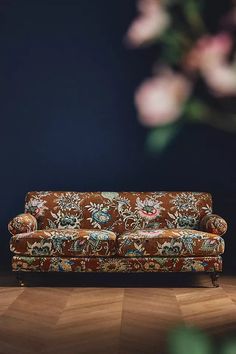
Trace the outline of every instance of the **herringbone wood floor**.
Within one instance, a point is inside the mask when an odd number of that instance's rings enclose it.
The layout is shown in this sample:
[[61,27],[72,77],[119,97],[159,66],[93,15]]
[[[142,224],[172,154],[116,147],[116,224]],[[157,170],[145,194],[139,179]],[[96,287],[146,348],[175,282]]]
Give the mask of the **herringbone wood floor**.
[[[161,354],[166,353],[166,338],[169,330],[177,325],[182,324],[197,326],[207,332],[214,340],[219,340],[225,336],[236,335],[236,277],[222,275],[219,288],[212,288],[208,275],[176,275],[177,279],[172,275],[149,275],[145,278],[138,275],[130,278],[124,277],[116,281],[116,274],[100,282],[98,276],[89,280],[84,274],[81,282],[76,278],[70,283],[62,284],[60,279],[37,279],[28,279],[29,287],[22,288],[17,287],[12,274],[5,274],[0,277],[0,354],[54,353],[61,354],[108,354]],[[147,277],[149,282],[145,281]]]

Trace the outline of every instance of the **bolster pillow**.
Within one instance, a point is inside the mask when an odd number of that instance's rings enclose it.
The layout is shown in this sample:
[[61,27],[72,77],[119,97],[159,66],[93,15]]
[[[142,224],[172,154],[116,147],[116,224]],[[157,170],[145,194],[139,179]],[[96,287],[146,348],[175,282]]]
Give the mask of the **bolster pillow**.
[[37,229],[37,221],[35,217],[29,213],[22,213],[24,214],[19,214],[19,215],[15,217],[9,222],[8,227],[9,232],[13,235],[21,233],[25,233],[29,232],[34,231]]
[[202,218],[202,219],[200,223],[200,230],[211,233],[221,236],[226,233],[227,229],[227,222],[221,217],[215,214],[209,214]]

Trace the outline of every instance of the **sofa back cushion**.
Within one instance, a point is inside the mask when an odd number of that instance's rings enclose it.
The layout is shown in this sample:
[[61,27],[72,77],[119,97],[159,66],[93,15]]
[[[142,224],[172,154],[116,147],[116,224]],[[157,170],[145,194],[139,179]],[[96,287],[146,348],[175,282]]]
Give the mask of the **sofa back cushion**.
[[212,213],[212,199],[210,193],[192,192],[64,192],[60,191],[56,192],[40,191],[42,192],[30,192],[26,195],[25,208],[25,212],[30,213],[36,217],[39,229],[56,228],[71,228],[104,229],[111,230],[119,234],[127,230],[150,228],[180,228],[197,229],[201,218],[207,214]]

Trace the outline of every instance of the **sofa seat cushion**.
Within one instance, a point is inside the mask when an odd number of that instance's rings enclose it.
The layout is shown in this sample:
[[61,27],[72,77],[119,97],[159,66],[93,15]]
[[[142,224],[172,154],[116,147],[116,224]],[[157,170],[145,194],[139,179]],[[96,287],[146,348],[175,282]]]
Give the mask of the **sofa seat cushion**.
[[220,236],[209,233],[194,230],[184,229],[147,229],[145,230],[137,230],[123,233],[118,238],[118,254],[123,257],[156,256],[171,257],[175,256],[179,257],[200,256],[216,256],[222,254],[224,251],[224,241]]
[[74,230],[70,229],[47,229],[45,230],[39,230],[27,233],[23,233],[15,235],[11,238],[10,245],[10,250],[16,254],[35,256],[111,256],[115,254],[116,250],[116,234],[110,231],[101,230],[81,229]]

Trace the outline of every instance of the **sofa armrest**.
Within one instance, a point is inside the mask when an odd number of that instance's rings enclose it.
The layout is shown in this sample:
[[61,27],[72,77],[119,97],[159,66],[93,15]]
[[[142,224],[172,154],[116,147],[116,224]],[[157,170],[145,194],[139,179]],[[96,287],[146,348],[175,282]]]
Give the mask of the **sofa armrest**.
[[35,217],[29,213],[22,213],[24,214],[20,214],[15,217],[9,222],[8,227],[9,232],[13,235],[20,233],[24,233],[34,231],[37,229],[37,221]]
[[227,223],[223,218],[218,215],[214,214],[208,214],[201,219],[200,224],[200,230],[211,233],[221,236],[225,234],[227,230]]

